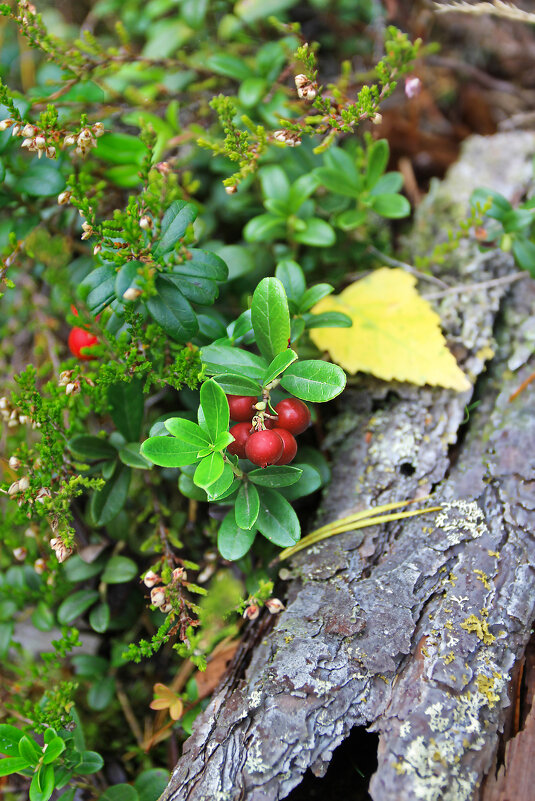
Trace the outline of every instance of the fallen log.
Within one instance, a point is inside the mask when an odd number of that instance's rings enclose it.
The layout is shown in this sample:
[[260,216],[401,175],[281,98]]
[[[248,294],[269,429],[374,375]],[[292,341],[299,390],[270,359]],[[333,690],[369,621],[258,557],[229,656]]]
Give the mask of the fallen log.
[[[364,379],[342,396],[343,410],[327,440],[333,455],[333,476],[319,512],[322,524],[365,508],[432,494],[442,512],[342,534],[299,553],[281,573],[287,581],[287,607],[270,631],[264,619],[251,627],[224,681],[196,725],[161,800],[170,801],[272,801],[286,797],[309,767],[319,777],[325,772],[333,751],[355,726],[368,726],[379,734],[378,768],[369,786],[373,801],[420,799],[426,801],[478,799],[480,783],[494,759],[506,708],[511,670],[524,651],[535,614],[535,545],[531,532],[535,523],[533,464],[535,449],[535,394],[528,389],[511,404],[508,397],[533,370],[535,282],[527,276],[513,283],[514,265],[511,256],[495,251],[479,253],[474,245],[464,241],[438,274],[454,291],[419,285],[440,314],[448,343],[475,388],[463,393]],[[471,138],[444,182],[435,185],[418,211],[410,244],[412,254],[427,252],[447,229],[466,217],[467,199],[476,185],[494,188],[510,199],[519,198],[530,184],[535,135],[521,133]],[[466,421],[466,408],[476,398],[481,402]]]

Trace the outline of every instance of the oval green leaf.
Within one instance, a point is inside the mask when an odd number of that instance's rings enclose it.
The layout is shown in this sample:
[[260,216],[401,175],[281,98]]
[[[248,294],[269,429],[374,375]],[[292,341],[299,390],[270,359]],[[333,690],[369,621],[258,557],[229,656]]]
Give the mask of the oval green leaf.
[[290,366],[281,379],[281,385],[288,392],[303,400],[313,402],[323,402],[331,400],[342,392],[346,384],[346,377],[344,371],[337,365],[319,360],[305,360]]
[[224,559],[231,561],[237,560],[244,556],[249,550],[253,543],[256,535],[256,529],[246,530],[240,529],[235,522],[234,511],[230,511],[225,517],[222,522],[218,534],[218,549]]

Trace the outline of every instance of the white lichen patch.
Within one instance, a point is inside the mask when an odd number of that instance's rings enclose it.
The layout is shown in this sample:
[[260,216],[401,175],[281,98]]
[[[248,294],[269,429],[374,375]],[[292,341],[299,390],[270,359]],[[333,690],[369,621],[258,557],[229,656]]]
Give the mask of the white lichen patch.
[[450,722],[449,718],[442,716],[443,704],[439,702],[436,702],[425,709],[425,713],[429,718],[429,727],[435,732],[445,732],[450,726]]
[[465,770],[459,763],[459,749],[454,741],[450,739],[438,742],[432,738],[428,740],[422,736],[418,736],[410,743],[404,756],[399,759],[399,772],[410,773],[412,777],[412,797],[420,801],[467,801],[471,799],[478,777],[477,772]]
[[245,766],[246,770],[250,773],[265,773],[270,767],[264,763],[262,756],[260,743],[254,739],[249,746]]
[[252,709],[256,708],[261,705],[262,697],[262,693],[257,690],[253,690],[250,695],[248,699],[249,703],[249,708]]
[[[402,419],[393,431],[389,430],[389,437],[374,437],[368,451],[370,457],[384,469],[393,469],[405,461],[412,461],[418,450],[421,439],[420,433],[410,421]],[[382,415],[377,414],[373,421],[379,428],[383,422]]]
[[455,545],[467,539],[477,539],[488,531],[484,518],[483,512],[475,501],[456,500],[443,504],[443,510],[438,513],[435,519],[435,526],[446,532],[447,540],[450,545]]

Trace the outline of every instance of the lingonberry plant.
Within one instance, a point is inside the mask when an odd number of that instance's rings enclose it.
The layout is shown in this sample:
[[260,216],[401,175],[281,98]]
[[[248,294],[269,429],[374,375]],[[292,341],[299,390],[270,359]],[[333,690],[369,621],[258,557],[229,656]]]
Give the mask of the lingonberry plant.
[[[321,430],[321,404],[336,397],[346,384],[343,372],[312,345],[314,328],[348,328],[352,320],[339,310],[316,313],[315,306],[342,280],[349,259],[367,269],[374,266],[367,247],[391,248],[384,220],[409,214],[398,173],[386,172],[389,152],[384,140],[335,140],[365,122],[378,123],[381,104],[421,50],[402,33],[389,27],[374,84],[363,86],[349,61],[328,86],[323,86],[317,48],[285,14],[295,2],[143,4],[135,0],[95,3],[80,39],[52,7],[39,12],[28,0],[0,5],[6,32],[1,44],[0,82],[0,281],[3,297],[1,368],[9,378],[0,400],[3,517],[0,523],[0,682],[6,709],[0,715],[0,775],[10,775],[31,801],[47,801],[56,790],[63,800],[154,801],[165,785],[171,733],[186,736],[218,677],[202,684],[198,672],[217,648],[235,648],[242,619],[254,621],[263,608],[276,615],[284,606],[273,594],[276,577],[269,561],[300,540],[302,500],[329,482],[329,467],[314,435]],[[358,26],[368,21],[351,3],[343,13]],[[158,652],[162,655],[145,674],[136,664]],[[115,782],[103,759],[122,771]],[[36,631],[52,644],[33,645]]]

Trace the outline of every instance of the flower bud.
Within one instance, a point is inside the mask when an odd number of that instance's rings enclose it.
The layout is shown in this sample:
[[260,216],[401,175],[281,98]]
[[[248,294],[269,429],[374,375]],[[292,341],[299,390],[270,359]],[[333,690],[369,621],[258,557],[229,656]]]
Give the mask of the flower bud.
[[13,136],[19,136],[21,133],[21,126],[18,124],[16,124],[13,128],[11,134]]
[[77,138],[78,146],[89,142],[93,139],[92,134],[87,128],[83,128]]
[[14,496],[18,494],[19,490],[19,482],[15,480],[9,487],[7,491],[9,496],[13,497]]
[[153,605],[158,607],[162,606],[165,602],[165,591],[161,588],[154,587],[151,591],[150,598]]
[[167,602],[160,607],[160,611],[166,614],[172,611],[173,607],[171,603]]
[[293,147],[297,146],[301,144],[301,140],[298,134],[291,131],[285,130],[278,130],[273,133],[273,138],[277,141],[285,144],[288,146]]
[[148,216],[145,215],[140,218],[139,223],[140,227],[144,230],[147,231],[152,230],[153,226],[153,222],[152,221]]
[[31,138],[28,138],[24,139],[21,145],[22,148],[25,148],[34,149],[34,140]]
[[8,118],[1,121],[0,122],[0,131],[4,131],[11,127],[12,126],[14,121],[13,120]]
[[38,491],[35,498],[36,502],[43,503],[44,503],[45,499],[51,497],[52,493],[51,493],[50,489],[43,487],[38,490]]
[[143,579],[144,584],[149,588],[151,588],[162,579],[153,571],[149,570],[145,575]]
[[104,126],[102,122],[96,122],[92,127],[92,132],[94,136],[98,138],[102,136],[105,132]]
[[299,75],[296,75],[294,80],[295,82],[296,88],[299,89],[306,85],[310,83],[310,81],[306,75],[302,74],[297,74]]
[[53,146],[48,146],[46,149],[46,157],[50,159],[54,159],[56,155],[56,148]]
[[187,574],[184,568],[182,567],[178,567],[174,569],[172,573],[172,577],[173,581],[186,581],[187,579]]
[[72,370],[61,371],[59,378],[58,385],[61,386],[65,386],[69,383],[74,371]]
[[284,604],[277,598],[270,598],[264,603],[271,614],[276,614],[280,612],[285,609]]
[[4,396],[0,398],[0,410],[3,410],[8,408],[9,407],[9,403],[8,399]]
[[20,467],[22,463],[21,462],[17,457],[13,456],[9,458],[9,467],[15,470],[16,470]]
[[129,287],[123,294],[123,299],[129,301],[135,301],[141,296],[142,292],[139,288]]
[[255,620],[259,615],[259,607],[255,604],[250,604],[245,610],[243,614],[243,619]]
[[237,185],[234,184],[225,186],[225,192],[229,195],[231,195],[237,193],[238,189]]
[[42,575],[44,572],[46,568],[46,563],[44,559],[42,558],[38,558],[34,563],[33,567],[35,571],[38,575]]
[[67,190],[65,190],[58,195],[57,201],[59,205],[63,205],[67,204],[70,200],[71,196],[71,192]]
[[383,119],[382,115],[380,113],[376,113],[371,120],[373,124],[378,125],[382,124]]
[[60,540],[54,549],[56,557],[59,563],[63,563],[72,553],[72,549],[67,548]]
[[102,246],[99,244],[98,244],[94,246],[93,251],[93,255],[97,255],[102,250]]
[[17,561],[24,561],[27,555],[27,549],[24,547],[18,547],[13,550],[13,555]]
[[76,381],[77,382],[70,382],[66,385],[65,389],[65,393],[67,396],[77,394],[80,392],[80,382]]
[[76,142],[76,136],[73,134],[68,134],[64,139],[64,143],[63,141],[64,146],[71,146],[75,144]]
[[34,126],[30,124],[26,124],[22,129],[22,135],[25,137],[33,138],[36,134],[36,130]]
[[168,162],[164,161],[155,165],[157,170],[161,173],[160,174],[164,175],[168,174],[171,170],[171,168]]
[[18,422],[22,425],[24,425],[28,423],[30,419],[27,415],[19,415],[18,418]]
[[37,148],[42,149],[46,147],[46,138],[41,135],[40,135],[35,138],[35,144]]
[[405,94],[407,98],[411,99],[415,97],[420,93],[422,84],[420,79],[415,76],[405,78]]
[[23,476],[19,481],[19,490],[21,491],[25,491],[29,488],[30,484],[29,478],[27,476]]
[[52,549],[54,549],[58,544],[60,542],[59,539],[54,537],[50,539],[49,544]]
[[260,401],[254,405],[254,408],[259,411],[265,411],[267,405],[265,401]]

